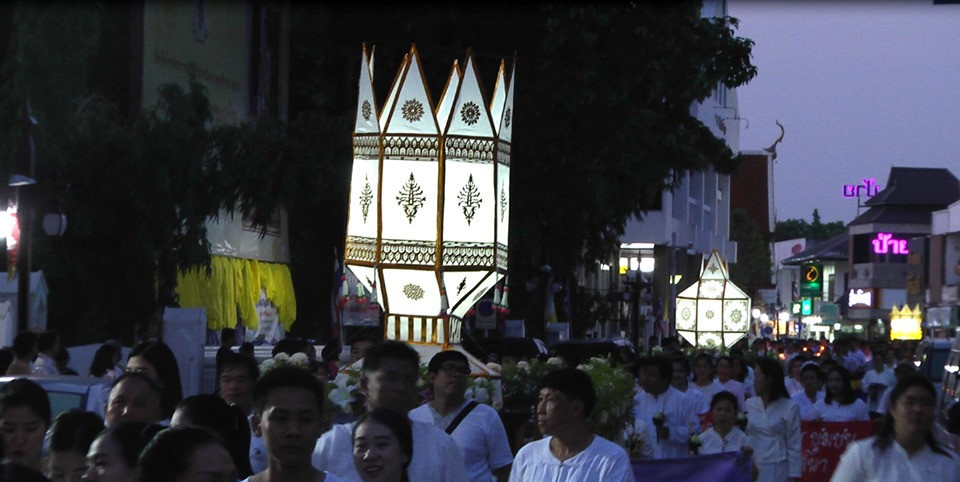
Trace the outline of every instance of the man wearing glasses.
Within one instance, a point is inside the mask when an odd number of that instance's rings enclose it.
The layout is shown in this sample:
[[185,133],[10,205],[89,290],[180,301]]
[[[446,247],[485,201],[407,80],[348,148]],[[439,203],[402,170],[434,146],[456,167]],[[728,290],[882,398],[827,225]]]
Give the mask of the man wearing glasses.
[[490,407],[465,398],[468,376],[471,372],[466,356],[461,352],[450,350],[438,352],[428,363],[428,372],[432,397],[428,404],[422,405],[409,413],[410,420],[429,423],[451,435],[463,454],[468,480],[476,482],[488,482],[494,479],[507,481],[511,469],[512,455],[504,427],[496,411]]

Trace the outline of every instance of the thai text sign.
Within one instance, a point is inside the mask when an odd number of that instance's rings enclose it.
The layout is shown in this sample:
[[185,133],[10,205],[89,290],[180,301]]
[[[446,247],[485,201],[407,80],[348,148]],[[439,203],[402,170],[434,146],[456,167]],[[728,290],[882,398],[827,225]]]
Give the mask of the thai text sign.
[[871,241],[874,253],[879,254],[885,254],[889,253],[896,254],[909,254],[908,241],[904,239],[894,239],[892,233],[882,233],[877,233],[876,238]]
[[806,421],[801,423],[802,438],[802,459],[803,463],[801,480],[808,481],[829,481],[843,453],[850,442],[868,437],[874,434],[876,427],[876,423],[872,421],[844,422],[828,422]]
[[843,198],[859,198],[861,194],[861,190],[865,190],[866,197],[871,197],[875,195],[879,192],[879,186],[877,186],[874,178],[861,179],[863,185],[857,184],[847,184],[843,185]]

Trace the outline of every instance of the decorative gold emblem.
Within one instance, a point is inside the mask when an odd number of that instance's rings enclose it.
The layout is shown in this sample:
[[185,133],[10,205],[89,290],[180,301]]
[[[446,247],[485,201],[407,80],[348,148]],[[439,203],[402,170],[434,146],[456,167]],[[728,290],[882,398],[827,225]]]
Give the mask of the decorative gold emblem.
[[405,214],[408,218],[409,223],[411,224],[419,209],[423,206],[426,199],[421,188],[415,180],[413,173],[411,173],[409,179],[401,188],[400,192],[396,198],[398,205],[402,207]]
[[367,176],[365,180],[365,185],[360,195],[360,204],[362,212],[363,221],[366,223],[370,206],[372,202],[373,196],[372,189]]
[[365,121],[369,121],[372,113],[372,108],[370,103],[368,100],[364,100],[361,107],[361,112],[363,117]]
[[419,286],[415,284],[410,283],[405,285],[402,289],[403,294],[409,299],[414,300],[419,300],[423,298],[424,294],[424,290]]
[[464,215],[469,225],[470,225],[478,207],[481,205],[482,201],[480,193],[475,184],[471,173],[468,179],[467,184],[463,186],[457,198],[460,200],[459,205],[463,210]]
[[417,100],[412,99],[405,101],[402,107],[402,117],[409,122],[418,122],[422,117],[424,113],[423,104]]
[[480,110],[478,106],[473,102],[466,102],[462,107],[460,112],[463,122],[468,125],[472,125],[476,124],[479,119],[480,115]]

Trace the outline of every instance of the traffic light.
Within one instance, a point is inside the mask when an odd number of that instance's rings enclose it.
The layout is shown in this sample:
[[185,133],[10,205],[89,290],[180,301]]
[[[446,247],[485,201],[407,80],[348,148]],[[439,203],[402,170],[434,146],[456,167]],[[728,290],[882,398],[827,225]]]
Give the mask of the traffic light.
[[822,297],[822,292],[823,266],[819,263],[804,263],[801,267],[800,292],[800,296],[805,297]]
[[804,298],[801,302],[801,306],[800,313],[803,316],[809,316],[813,314],[813,304],[812,299],[808,298]]

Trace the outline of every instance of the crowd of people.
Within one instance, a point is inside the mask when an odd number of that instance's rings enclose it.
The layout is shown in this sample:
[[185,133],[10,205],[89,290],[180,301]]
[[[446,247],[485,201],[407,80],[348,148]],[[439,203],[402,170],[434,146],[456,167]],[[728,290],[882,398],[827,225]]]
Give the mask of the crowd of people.
[[[589,418],[598,400],[590,375],[576,368],[560,367],[542,377],[534,414],[540,437],[512,451],[498,411],[465,397],[471,363],[461,351],[440,351],[427,362],[428,395],[425,402],[419,388],[421,355],[406,343],[362,337],[351,344],[350,361],[362,364],[360,416],[333,420],[323,383],[338,373],[339,346],[333,345],[319,354],[304,340],[289,338],[276,345],[273,352],[313,356],[309,369],[287,365],[262,370],[250,352],[218,351],[216,393],[184,397],[176,357],[165,343],[151,340],[135,346],[124,363],[119,345],[107,342],[97,351],[86,375],[111,380],[103,414],[72,409],[53,417],[49,395],[36,381],[24,376],[0,385],[0,436],[3,462],[0,480],[107,481],[285,481],[635,481],[632,459],[676,459],[731,451],[752,460],[755,481],[798,481],[802,472],[801,421],[879,421],[877,435],[850,444],[839,461],[833,481],[960,479],[957,455],[960,407],[944,428],[937,423],[934,408],[937,394],[930,382],[918,376],[905,348],[885,345],[861,346],[855,341],[757,342],[748,350],[735,348],[727,352],[682,350],[678,341],[669,338],[642,358],[620,361],[637,376],[632,424],[623,435],[640,449],[627,452],[622,443],[594,434]],[[4,371],[10,376],[60,374],[60,342],[53,333],[19,333]]]

